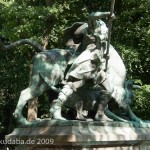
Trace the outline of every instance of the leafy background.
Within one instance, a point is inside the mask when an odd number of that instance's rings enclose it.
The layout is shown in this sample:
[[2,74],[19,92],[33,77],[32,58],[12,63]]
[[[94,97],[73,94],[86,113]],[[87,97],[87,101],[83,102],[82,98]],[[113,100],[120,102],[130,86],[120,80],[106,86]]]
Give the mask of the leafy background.
[[[110,0],[107,1],[103,0],[73,0],[71,1],[63,0],[0,0],[0,36],[5,45],[20,39],[30,38],[38,42],[47,49],[59,47],[60,48],[64,48],[64,44],[62,38],[64,29],[76,22],[86,22],[88,14],[95,11],[109,11],[110,5]],[[116,0],[115,9],[116,19],[113,23],[112,34],[112,38],[111,42],[121,56],[127,68],[127,79],[132,79],[141,85],[143,89],[135,91],[135,99],[133,107],[133,111],[140,117],[146,120],[150,119],[150,71],[149,63],[150,59],[150,0],[142,0],[137,2],[137,0]],[[4,138],[4,135],[9,134],[17,125],[12,116],[16,106],[19,97],[20,91],[26,88],[29,83],[30,66],[32,58],[37,52],[37,50],[30,46],[25,45],[6,52],[2,51],[0,53],[0,126],[0,139]],[[40,97],[38,117],[48,113],[48,105],[47,107],[48,99],[46,94],[45,96]]]

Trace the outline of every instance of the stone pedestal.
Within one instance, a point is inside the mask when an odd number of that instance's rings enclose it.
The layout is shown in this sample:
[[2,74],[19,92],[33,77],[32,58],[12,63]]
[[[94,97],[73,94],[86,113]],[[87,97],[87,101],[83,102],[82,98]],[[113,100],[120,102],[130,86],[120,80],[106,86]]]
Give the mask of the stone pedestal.
[[98,122],[64,121],[48,120],[44,120],[39,123],[35,125],[28,126],[22,126],[18,128],[14,129],[14,131],[10,134],[5,137],[8,143],[8,147],[15,147],[15,150],[58,150],[67,150],[65,149],[72,150],[113,150],[150,150],[150,128],[146,124],[145,127],[135,124],[130,123],[112,122]]

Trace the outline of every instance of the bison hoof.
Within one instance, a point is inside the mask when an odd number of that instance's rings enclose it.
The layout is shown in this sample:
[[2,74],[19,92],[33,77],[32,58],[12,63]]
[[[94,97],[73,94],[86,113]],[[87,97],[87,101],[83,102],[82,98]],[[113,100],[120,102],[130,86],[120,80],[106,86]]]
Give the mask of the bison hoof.
[[52,116],[52,119],[61,120],[67,120],[63,117],[62,117],[61,113],[61,109],[58,105],[57,109],[56,107],[52,107],[50,108],[50,112]]
[[20,113],[14,112],[13,114],[14,118],[18,120],[18,119],[23,118],[22,114]]
[[113,120],[109,118],[103,113],[104,114],[98,115],[100,114],[96,114],[95,119],[97,121],[113,121]]
[[17,122],[21,125],[30,125],[31,123],[32,122],[28,122],[22,115],[22,114],[15,112],[14,111],[13,115]]

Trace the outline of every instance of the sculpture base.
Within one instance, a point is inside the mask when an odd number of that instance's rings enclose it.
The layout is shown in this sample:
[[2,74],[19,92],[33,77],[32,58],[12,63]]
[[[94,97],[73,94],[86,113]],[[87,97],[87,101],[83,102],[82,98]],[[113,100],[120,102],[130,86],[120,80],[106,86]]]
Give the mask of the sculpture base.
[[146,123],[144,127],[138,124],[127,123],[117,122],[97,122],[71,121],[64,121],[50,120],[46,119],[48,120],[44,120],[37,125],[26,126],[22,126],[18,128],[14,129],[14,131],[10,134],[5,136],[5,140],[7,141],[8,147],[15,147],[15,150],[43,150],[64,150],[68,149],[70,150],[74,149],[81,150],[79,149],[102,150],[150,150],[150,127]]

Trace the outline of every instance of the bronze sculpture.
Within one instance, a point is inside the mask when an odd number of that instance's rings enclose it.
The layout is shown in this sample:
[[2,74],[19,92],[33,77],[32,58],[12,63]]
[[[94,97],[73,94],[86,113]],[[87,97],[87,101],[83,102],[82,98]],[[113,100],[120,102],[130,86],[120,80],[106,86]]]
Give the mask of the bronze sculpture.
[[[63,105],[73,93],[79,92],[86,83],[91,82],[90,88],[97,87],[102,95],[107,95],[104,103],[102,98],[96,100],[97,104],[97,108],[96,113],[93,119],[98,120],[109,120],[107,116],[113,119],[121,121],[127,121],[115,115],[108,109],[107,105],[108,101],[112,98],[121,106],[123,107],[133,121],[142,122],[141,120],[132,113],[129,103],[127,103],[127,93],[125,89],[126,70],[124,64],[122,60],[112,45],[108,45],[108,29],[105,23],[100,19],[107,17],[112,18],[115,16],[108,12],[96,12],[89,15],[88,19],[88,23],[75,23],[70,28],[66,29],[65,36],[65,41],[72,50],[66,49],[53,49],[49,51],[44,50],[44,51],[36,55],[33,59],[33,65],[31,77],[31,83],[29,87],[23,91],[21,93],[14,115],[19,123],[24,124],[30,124],[22,115],[22,110],[27,101],[40,95],[50,88],[51,89],[59,93],[58,99],[54,100],[50,109],[51,114],[53,115],[53,119],[64,120],[66,119],[61,115],[61,109]],[[55,86],[60,83],[63,83],[64,85],[62,89],[57,89]],[[1,43],[2,49],[8,48],[12,46],[5,46]],[[24,41],[31,45],[34,43],[27,40]],[[80,115],[76,118],[82,120],[84,117]],[[109,54],[107,49],[109,46]],[[104,96],[99,95],[100,98]],[[70,41],[70,37],[71,39],[71,44]]]

